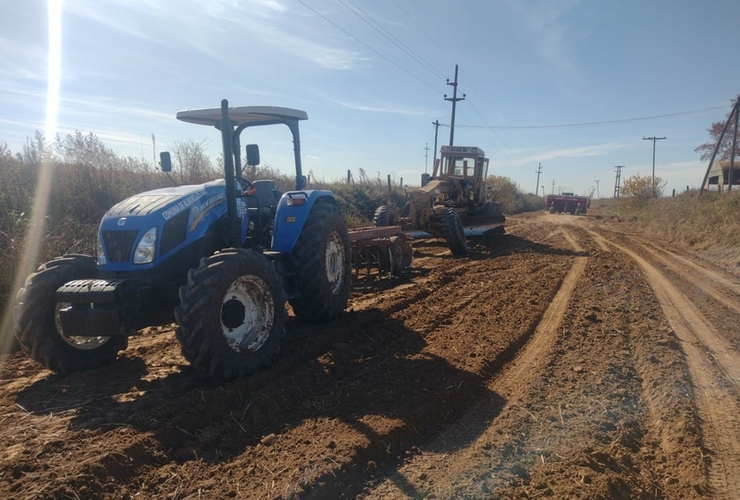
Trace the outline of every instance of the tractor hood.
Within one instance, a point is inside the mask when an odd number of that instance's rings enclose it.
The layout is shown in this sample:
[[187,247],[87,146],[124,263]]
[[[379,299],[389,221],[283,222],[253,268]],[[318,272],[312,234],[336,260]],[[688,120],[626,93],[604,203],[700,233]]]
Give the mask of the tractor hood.
[[191,185],[163,188],[149,191],[135,195],[124,200],[113,206],[104,216],[109,217],[144,216],[159,212],[166,218],[165,208],[169,209],[168,213],[172,216],[176,212],[183,210],[199,200],[210,191],[221,191],[225,193],[225,184],[224,180],[220,180],[200,185]]
[[[138,194],[121,201],[108,210],[100,224],[98,256],[100,267],[105,270],[122,271],[152,267],[176,254],[182,248],[203,238],[216,221],[225,216],[227,211],[225,181],[219,180],[203,184],[163,188]],[[149,243],[153,250],[153,258],[144,262],[136,262],[136,252],[142,242]]]

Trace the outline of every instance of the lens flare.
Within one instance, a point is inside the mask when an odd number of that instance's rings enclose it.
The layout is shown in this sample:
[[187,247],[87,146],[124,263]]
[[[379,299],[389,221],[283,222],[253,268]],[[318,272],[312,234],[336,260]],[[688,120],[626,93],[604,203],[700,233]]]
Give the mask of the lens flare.
[[[23,284],[26,276],[34,269],[40,248],[40,244],[45,233],[44,226],[53,172],[53,165],[49,154],[43,154],[41,163],[31,218],[24,242],[23,251],[13,284],[13,291],[18,290]],[[61,73],[62,21],[62,0],[47,0],[48,17],[48,46],[46,114],[44,135],[47,140],[56,136],[59,106]],[[11,296],[6,305],[0,330],[0,353],[6,353],[12,344],[12,310],[15,298]]]

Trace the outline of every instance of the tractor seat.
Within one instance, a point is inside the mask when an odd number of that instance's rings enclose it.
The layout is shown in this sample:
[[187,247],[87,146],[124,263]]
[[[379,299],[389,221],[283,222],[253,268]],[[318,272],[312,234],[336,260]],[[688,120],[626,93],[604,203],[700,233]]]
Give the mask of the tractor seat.
[[252,182],[252,185],[248,192],[247,201],[247,206],[250,208],[267,208],[276,206],[282,194],[277,190],[277,186],[275,180],[257,180]]

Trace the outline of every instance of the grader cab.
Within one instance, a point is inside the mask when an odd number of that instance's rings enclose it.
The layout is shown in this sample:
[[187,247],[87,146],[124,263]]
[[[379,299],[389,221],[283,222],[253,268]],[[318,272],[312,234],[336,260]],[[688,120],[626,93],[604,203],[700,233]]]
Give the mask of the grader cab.
[[[440,159],[435,162],[432,175],[422,174],[422,187],[409,192],[409,199],[398,221],[405,230],[445,238],[453,255],[461,255],[467,253],[467,243],[466,236],[479,235],[489,232],[503,232],[505,219],[501,211],[500,204],[490,198],[487,194],[485,184],[489,162],[482,149],[475,147],[442,146]],[[375,225],[386,225],[394,223],[396,218],[390,213],[389,207],[383,205],[376,210]]]

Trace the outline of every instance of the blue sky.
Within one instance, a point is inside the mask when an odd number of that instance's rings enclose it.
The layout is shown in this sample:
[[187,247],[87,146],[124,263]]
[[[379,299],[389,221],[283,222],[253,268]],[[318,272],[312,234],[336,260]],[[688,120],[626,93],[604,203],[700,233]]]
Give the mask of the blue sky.
[[[651,174],[653,143],[643,136],[666,136],[656,147],[656,174],[667,181],[666,192],[699,186],[706,168],[693,149],[709,138],[706,130],[713,121],[724,121],[732,98],[740,92],[740,71],[735,61],[740,40],[740,2],[734,0],[687,1],[577,0],[72,0],[61,2],[61,76],[58,133],[93,132],[118,154],[153,160],[152,133],[159,151],[187,139],[206,142],[215,159],[221,142],[216,130],[178,122],[173,118],[178,110],[217,107],[223,97],[233,105],[273,105],[304,109],[310,117],[302,126],[303,169],[328,181],[345,177],[347,169],[418,184],[421,173],[432,167],[435,119],[448,126],[452,107],[442,96],[451,95],[455,64],[459,65],[459,93],[467,98],[458,103],[454,144],[483,147],[491,161],[490,173],[510,177],[525,191],[535,192],[537,164],[542,163],[541,185],[547,191],[589,192],[597,187],[601,198],[613,195],[616,165],[624,165],[623,176]],[[15,153],[35,130],[44,130],[48,71],[48,24],[46,2],[28,0],[0,3],[0,137]],[[289,173],[293,170],[288,128],[268,127],[242,139],[259,144],[264,162]],[[449,127],[439,127],[439,146],[449,143]]]

